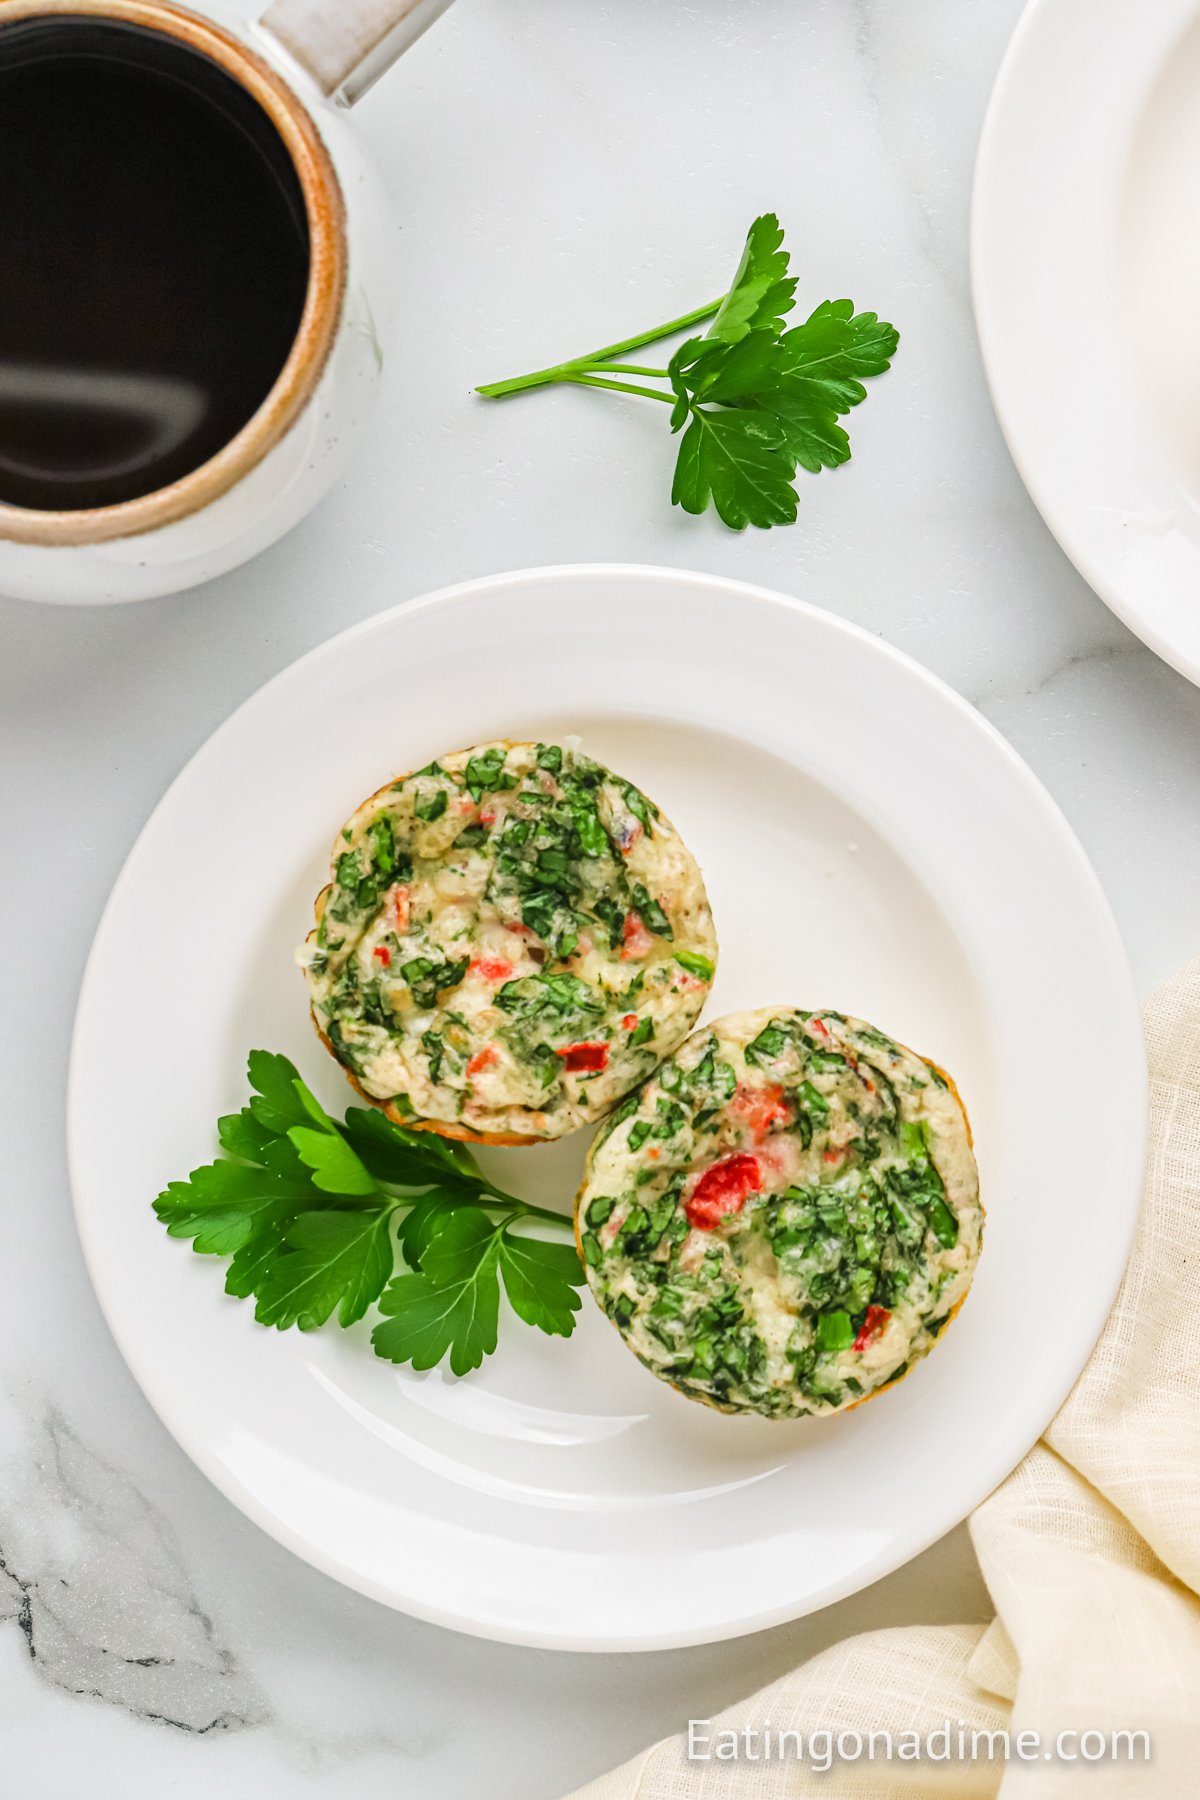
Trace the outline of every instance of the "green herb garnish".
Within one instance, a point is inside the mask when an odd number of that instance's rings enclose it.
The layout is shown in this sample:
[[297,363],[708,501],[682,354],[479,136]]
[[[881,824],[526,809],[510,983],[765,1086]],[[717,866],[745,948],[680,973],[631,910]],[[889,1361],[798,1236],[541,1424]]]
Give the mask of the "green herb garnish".
[[[229,1257],[226,1292],[255,1299],[256,1321],[279,1329],[320,1327],[334,1315],[343,1328],[360,1320],[374,1303],[385,1316],[373,1329],[371,1343],[382,1358],[428,1369],[447,1356],[457,1376],[477,1367],[497,1347],[500,1282],[517,1317],[551,1335],[572,1334],[584,1273],[573,1244],[530,1237],[517,1228],[530,1219],[569,1233],[571,1219],[510,1196],[486,1178],[465,1145],[397,1126],[377,1111],[349,1108],[341,1125],[328,1116],[285,1057],[255,1050],[249,1057],[250,1103],[217,1123],[224,1157],[167,1186],[153,1205],[171,1236],[191,1238],[195,1252]],[[393,1275],[397,1247],[406,1271]]]
[[[732,529],[794,522],[798,510],[793,480],[799,468],[815,473],[850,460],[849,438],[838,420],[867,397],[863,381],[887,370],[899,340],[895,329],[872,312],[857,312],[851,300],[823,301],[803,324],[784,330],[784,317],[793,309],[796,285],[775,214],[754,220],[730,291],[720,299],[644,333],[552,367],[477,388],[478,394],[492,399],[554,383],[567,383],[651,398],[672,406],[671,431],[682,433],[671,500],[696,515],[711,505]],[[706,335],[687,339],[664,368],[623,361],[629,353],[707,321]],[[637,382],[611,379],[615,375],[639,377]]]

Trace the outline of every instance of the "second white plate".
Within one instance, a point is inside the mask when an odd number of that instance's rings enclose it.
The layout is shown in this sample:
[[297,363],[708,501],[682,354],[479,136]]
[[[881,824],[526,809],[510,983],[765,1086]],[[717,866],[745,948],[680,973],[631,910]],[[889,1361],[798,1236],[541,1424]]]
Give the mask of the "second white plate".
[[[876,640],[824,613],[736,583],[662,569],[599,567],[546,570],[471,583],[374,619],[314,652],[268,685],[218,731],[174,784],[135,846],[100,926],[81,996],[70,1081],[70,1151],[79,1225],[93,1281],[128,1364],[171,1432],[225,1493],[281,1542],[349,1585],[421,1617],[509,1641],[584,1649],[647,1648],[701,1642],[766,1626],[835,1600],[894,1568],[959,1521],[1020,1458],[1070,1389],[1105,1318],[1131,1241],[1143,1158],[1145,1079],[1138,1009],[1115,925],[1081,850],[1043,789],[992,729],[946,687]],[[213,1156],[215,1117],[243,1103],[245,1053],[256,1045],[290,1054],[332,1109],[352,1097],[311,1031],[292,948],[304,936],[334,830],[365,793],[450,746],[503,736],[571,733],[662,803],[703,864],[722,946],[711,1014],[778,1001],[860,1013],[955,1072],[975,1124],[988,1222],[980,1273],[963,1313],[925,1364],[875,1404],[834,1420],[785,1423],[723,1417],[686,1402],[641,1369],[588,1300],[575,1337],[551,1341],[505,1316],[498,1355],[467,1379],[394,1368],[371,1355],[367,1329],[278,1334],[255,1326],[249,1306],[222,1295],[222,1265],[166,1237],[149,1204],[163,1184]],[[528,1151],[495,1151],[507,1186],[568,1208],[582,1161],[583,1138]]]
[[1031,0],[1002,65],[982,134],[972,207],[972,278],[979,339],[996,410],[1018,469],[1051,530],[1091,586],[1142,640],[1194,682],[1200,682],[1200,336],[1195,329],[1200,290],[1200,5],[1183,0]]

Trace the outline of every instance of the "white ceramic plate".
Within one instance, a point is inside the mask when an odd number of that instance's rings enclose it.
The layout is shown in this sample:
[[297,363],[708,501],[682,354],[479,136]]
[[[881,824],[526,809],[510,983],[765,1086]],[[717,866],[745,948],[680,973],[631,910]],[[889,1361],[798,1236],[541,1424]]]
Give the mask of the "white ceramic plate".
[[1034,0],[1023,16],[1001,69],[981,138],[972,214],[972,274],[979,338],[996,409],[1017,467],[1051,530],[1091,586],[1143,640],[1188,677],[1200,683],[1200,332],[1200,7],[1195,0]]
[[[831,1602],[899,1565],[959,1521],[1022,1456],[1069,1390],[1107,1314],[1131,1240],[1143,1157],[1145,1078],[1138,1011],[1121,944],[1097,882],[1056,807],[1000,737],[951,691],[879,641],[824,613],[733,582],[651,568],[581,567],[516,574],[468,584],[394,610],[331,641],[274,680],[220,728],[171,788],[133,850],[99,929],[80,1000],[71,1075],[69,1140],[79,1226],[96,1289],[130,1368],[173,1435],[220,1488],[278,1540],[349,1585],[424,1618],[508,1641],[586,1649],[668,1647],[747,1632]],[[640,1367],[589,1300],[572,1340],[550,1340],[505,1316],[498,1355],[468,1379],[395,1368],[372,1357],[366,1331],[275,1334],[222,1293],[223,1265],[167,1238],[149,1204],[161,1186],[214,1154],[213,1120],[243,1102],[245,1053],[257,1045],[292,1055],[331,1108],[352,1096],[312,1033],[292,949],[305,932],[333,832],[363,795],[447,747],[503,735],[549,737],[565,731],[647,788],[679,826],[705,870],[723,949],[710,1014],[780,1001],[862,1014],[953,1070],[973,1116],[989,1218],[980,1272],[964,1313],[913,1376],[868,1407],[827,1422],[726,1418],[679,1398]],[[583,1136],[536,1150],[494,1151],[510,1187],[568,1206],[582,1164]]]

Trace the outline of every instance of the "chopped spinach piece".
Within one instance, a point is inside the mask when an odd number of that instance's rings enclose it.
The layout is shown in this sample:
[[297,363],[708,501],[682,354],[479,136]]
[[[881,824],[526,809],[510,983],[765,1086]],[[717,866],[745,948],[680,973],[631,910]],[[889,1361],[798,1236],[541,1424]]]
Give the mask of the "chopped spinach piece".
[[633,1115],[638,1109],[641,1099],[640,1091],[636,1090],[624,1099],[605,1119],[595,1140],[597,1146],[611,1136],[617,1126]]
[[444,1054],[444,1044],[441,1035],[430,1029],[422,1034],[421,1042],[427,1053],[429,1065],[430,1080],[435,1084],[440,1083],[442,1063]]
[[852,1347],[855,1334],[849,1313],[841,1309],[819,1315],[816,1324],[816,1342],[819,1349],[826,1353],[837,1353]]
[[496,994],[496,1004],[516,1017],[525,1019],[547,1015],[565,1020],[578,1015],[600,1016],[606,1009],[605,999],[599,991],[582,980],[567,973],[524,977],[505,983]]
[[470,958],[452,961],[425,956],[412,959],[401,965],[400,974],[409,987],[418,1007],[431,1008],[437,1005],[438,992],[457,986],[466,974]]
[[646,830],[650,829],[653,821],[658,815],[658,810],[642,791],[629,782],[618,782],[619,787],[629,811],[636,817]]
[[448,802],[448,791],[444,788],[440,788],[415,800],[413,809],[415,817],[425,822],[434,822],[446,813]]
[[574,822],[583,854],[594,859],[608,852],[610,847],[608,838],[594,804],[578,802],[573,809]]
[[394,1015],[390,1004],[385,1001],[378,980],[364,984],[361,991],[361,1004],[362,1016],[367,1022],[385,1029],[390,1028],[393,1023]]
[[751,1043],[747,1045],[744,1053],[746,1062],[760,1066],[767,1066],[784,1055],[790,1042],[789,1037],[779,1025],[773,1023],[765,1027]]
[[649,929],[653,932],[669,940],[673,939],[673,931],[669,919],[658,901],[651,896],[642,883],[631,883],[630,891],[636,909]]
[[659,1139],[667,1140],[675,1136],[687,1120],[684,1108],[669,1099],[659,1098],[656,1103],[657,1118],[653,1128],[653,1136]]
[[799,1085],[796,1091],[803,1103],[804,1107],[810,1114],[823,1119],[829,1115],[829,1104],[817,1088],[809,1080],[804,1080]]
[[371,845],[372,859],[377,869],[386,875],[395,870],[396,862],[395,842],[392,821],[388,814],[382,813],[374,820],[367,834]]
[[466,786],[477,803],[481,800],[485,792],[511,788],[516,785],[516,778],[505,771],[506,752],[497,745],[480,754],[470,758],[466,766],[465,777]]
[[336,1019],[330,1019],[326,1028],[328,1036],[338,1060],[355,1074],[361,1074],[362,1064],[354,1048],[347,1040],[340,1022]]
[[364,873],[359,850],[341,853],[335,864],[335,894],[327,910],[334,919],[345,922],[362,913],[371,911],[376,905],[385,880],[382,873]]
[[358,850],[341,853],[336,861],[334,874],[336,884],[344,890],[355,891],[362,877],[362,870]]
[[929,1203],[928,1214],[930,1227],[938,1241],[943,1247],[950,1248],[958,1241],[958,1223],[953,1213],[942,1198],[936,1197]]
[[614,900],[606,896],[602,896],[593,902],[593,911],[598,920],[602,923],[608,935],[611,947],[617,948],[623,941],[626,914],[625,910]]

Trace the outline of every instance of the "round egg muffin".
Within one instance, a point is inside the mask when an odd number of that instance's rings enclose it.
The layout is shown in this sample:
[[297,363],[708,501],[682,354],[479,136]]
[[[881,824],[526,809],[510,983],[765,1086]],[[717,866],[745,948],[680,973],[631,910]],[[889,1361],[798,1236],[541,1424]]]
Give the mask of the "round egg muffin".
[[493,742],[449,755],[379,790],[355,811],[334,845],[333,880],[317,898],[317,925],[303,951],[314,1020],[323,1040],[364,1096],[401,1123],[472,1141],[518,1145],[557,1137],[601,1117],[686,1037],[709,992],[718,951],[701,870],[669,822],[640,789],[567,744]]
[[730,1015],[697,1032],[612,1114],[593,1146],[576,1209],[577,1237],[592,1293],[644,1365],[682,1393],[721,1410],[781,1418],[834,1412],[856,1404],[894,1381],[927,1353],[966,1295],[979,1256],[983,1219],[969,1124],[954,1086],[941,1070],[864,1022],[829,1011],[765,1009]]

